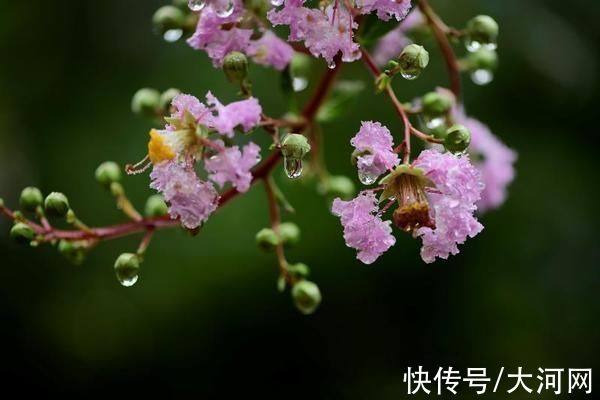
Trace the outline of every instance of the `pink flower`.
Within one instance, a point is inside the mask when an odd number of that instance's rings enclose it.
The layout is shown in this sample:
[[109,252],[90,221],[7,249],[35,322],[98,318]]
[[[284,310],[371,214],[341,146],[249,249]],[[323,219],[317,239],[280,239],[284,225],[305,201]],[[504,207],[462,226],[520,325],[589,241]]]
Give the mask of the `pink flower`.
[[208,182],[204,182],[199,179],[192,168],[187,168],[173,161],[167,161],[154,166],[153,170],[150,176],[152,181],[150,187],[160,192],[169,204],[169,213],[171,218],[175,219],[179,218],[182,225],[187,228],[192,229],[196,228],[208,219],[208,218],[217,208],[219,196],[212,184]]
[[428,198],[431,208],[431,213],[435,222],[435,228],[423,227],[416,232],[422,238],[423,244],[421,251],[422,259],[427,263],[433,262],[436,257],[446,259],[450,254],[454,255],[459,252],[457,244],[463,244],[468,237],[474,237],[484,228],[473,215],[477,208],[475,204],[480,198],[484,185],[481,178],[481,174],[470,164],[468,156],[457,156],[450,153],[442,153],[436,150],[425,150],[419,155],[418,159],[414,162],[414,166],[423,170],[425,174],[436,186],[435,191],[428,192]]
[[289,37],[289,41],[297,41],[304,40],[308,31],[310,30],[310,22],[317,20],[322,18],[322,14],[317,10],[313,10],[303,7],[305,0],[285,0],[283,9],[277,10],[274,8],[267,13],[267,17],[274,26],[281,25],[288,25],[290,30]]
[[248,99],[231,103],[226,106],[223,105],[209,92],[206,97],[209,105],[213,106],[213,110],[217,111],[217,115],[213,117],[213,128],[230,138],[234,136],[234,128],[239,125],[243,127],[244,131],[248,131],[256,126],[260,121],[262,110],[257,99],[252,97]]
[[265,32],[259,40],[252,41],[247,51],[248,55],[252,56],[256,63],[260,64],[273,66],[276,70],[283,70],[289,63],[294,54],[294,50],[289,44],[278,37],[270,30]]
[[398,22],[405,18],[408,14],[411,8],[411,0],[358,0],[357,5],[360,9],[361,14],[368,14],[373,11],[377,11],[377,17],[382,20],[387,21],[393,16]]
[[210,174],[209,178],[218,184],[223,187],[226,182],[231,182],[234,187],[240,192],[245,192],[249,189],[252,179],[251,168],[255,166],[260,160],[260,147],[253,143],[248,143],[241,152],[239,147],[235,146],[227,148],[215,155],[205,161],[205,167]]
[[474,164],[480,172],[485,183],[485,187],[477,204],[479,211],[484,211],[498,207],[505,201],[507,194],[507,187],[513,181],[515,174],[513,165],[517,158],[516,153],[501,142],[490,130],[486,125],[475,119],[467,117],[461,110],[454,113],[456,120],[468,128],[471,134],[471,142],[469,152],[474,155],[475,160]]
[[382,66],[391,60],[398,57],[404,48],[411,42],[405,33],[413,29],[417,26],[423,24],[423,15],[417,10],[413,10],[398,26],[398,27],[385,34],[378,42],[373,52],[373,57],[376,63]]
[[391,221],[382,221],[380,217],[375,214],[378,212],[378,203],[374,193],[367,192],[350,201],[344,201],[338,198],[334,200],[332,210],[333,213],[341,218],[341,222],[344,227],[344,238],[347,246],[358,250],[357,258],[365,264],[371,264],[382,254],[395,244],[395,239],[391,232]]
[[398,164],[399,160],[398,156],[393,150],[393,139],[389,130],[378,122],[367,121],[363,121],[359,132],[351,139],[351,143],[355,148],[359,155],[357,159],[357,166],[359,170],[359,174],[362,178],[361,181],[366,184],[373,183],[377,177]]
[[[179,94],[173,99],[171,104],[174,110],[170,116],[183,122],[186,111],[193,116],[197,122],[202,122],[206,124],[211,115],[208,108],[194,96],[186,94]],[[167,128],[169,129],[174,130],[177,128],[168,123]]]

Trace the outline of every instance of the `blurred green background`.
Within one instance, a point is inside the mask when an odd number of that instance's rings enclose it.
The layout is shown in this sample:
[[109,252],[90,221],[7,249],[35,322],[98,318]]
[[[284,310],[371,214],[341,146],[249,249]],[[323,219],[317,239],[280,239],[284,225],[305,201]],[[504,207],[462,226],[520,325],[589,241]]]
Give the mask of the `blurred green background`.
[[[138,283],[130,289],[119,286],[111,268],[118,253],[135,250],[139,236],[105,243],[91,253],[85,265],[75,268],[49,247],[33,250],[15,245],[8,237],[9,223],[0,219],[0,301],[2,357],[0,374],[3,387],[68,395],[146,392],[176,395],[191,394],[201,398],[226,397],[236,392],[249,396],[338,399],[392,399],[407,397],[403,374],[408,366],[423,365],[434,374],[439,366],[490,368],[493,375],[502,365],[514,373],[518,365],[534,375],[528,386],[537,389],[537,368],[597,367],[599,351],[599,250],[597,236],[598,169],[596,152],[600,24],[600,2],[547,0],[431,0],[442,16],[457,27],[479,12],[495,16],[501,25],[500,69],[492,85],[481,88],[464,79],[468,112],[488,123],[505,142],[518,151],[517,177],[505,206],[482,217],[486,230],[448,261],[425,266],[419,258],[417,241],[398,234],[398,243],[375,264],[367,267],[355,260],[355,251],[344,247],[339,220],[330,215],[326,201],[309,185],[285,180],[280,168],[276,175],[298,212],[289,218],[302,226],[302,244],[288,253],[289,260],[307,262],[325,297],[315,316],[298,315],[287,294],[277,293],[275,258],[256,249],[253,234],[268,223],[264,191],[259,186],[218,212],[194,239],[177,230],[160,232],[151,246]],[[93,180],[94,167],[108,158],[123,164],[142,158],[150,124],[130,114],[130,97],[139,87],[176,87],[201,97],[209,89],[225,102],[234,99],[236,91],[203,55],[182,43],[168,44],[152,33],[151,15],[165,1],[88,1],[3,2],[0,20],[0,196],[15,207],[21,187],[34,184],[46,191],[64,191],[81,218],[94,226],[122,221],[110,197]],[[349,140],[364,119],[380,120],[396,132],[402,129],[389,103],[367,90],[347,118],[323,127],[329,170],[354,177],[349,158]],[[268,115],[284,113],[282,96],[273,88],[278,78],[273,70],[252,66],[254,89]],[[405,101],[447,81],[439,54],[428,41],[434,65],[417,82],[395,82],[399,94]],[[125,178],[126,188],[139,206],[150,193],[147,176]],[[343,79],[370,79],[360,62],[343,68]],[[314,84],[325,66],[318,62],[310,83]],[[458,390],[462,399],[474,393],[463,384]],[[522,390],[507,398],[529,398]]]

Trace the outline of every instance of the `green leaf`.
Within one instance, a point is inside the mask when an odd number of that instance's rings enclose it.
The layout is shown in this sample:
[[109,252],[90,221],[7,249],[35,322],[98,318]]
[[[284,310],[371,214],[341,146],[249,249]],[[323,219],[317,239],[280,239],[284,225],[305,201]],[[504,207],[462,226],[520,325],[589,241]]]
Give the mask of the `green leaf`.
[[348,112],[349,112],[353,103],[357,101],[361,92],[365,89],[365,83],[361,81],[340,81],[334,89],[328,101],[325,102],[320,108],[316,118],[319,123],[330,122],[341,117]]
[[399,22],[392,18],[388,21],[383,21],[373,14],[368,14],[361,24],[361,29],[358,35],[358,40],[361,45],[366,46],[371,44],[398,26]]

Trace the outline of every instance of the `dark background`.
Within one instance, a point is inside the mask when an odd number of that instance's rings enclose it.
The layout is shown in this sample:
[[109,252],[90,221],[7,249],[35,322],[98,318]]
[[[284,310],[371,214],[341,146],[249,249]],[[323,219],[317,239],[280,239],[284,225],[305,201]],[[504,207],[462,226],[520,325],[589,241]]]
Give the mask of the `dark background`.
[[[289,260],[307,262],[325,297],[315,316],[299,316],[287,295],[275,291],[276,267],[273,255],[261,253],[254,245],[254,232],[269,223],[263,190],[258,186],[220,211],[194,239],[177,230],[160,232],[151,247],[138,284],[128,290],[118,285],[111,267],[118,253],[136,249],[137,237],[101,244],[81,267],[74,267],[49,247],[31,250],[9,241],[7,220],[0,220],[0,382],[4,389],[74,395],[137,393],[192,394],[197,398],[226,397],[235,392],[248,396],[296,398],[393,399],[407,396],[402,378],[407,366],[425,365],[434,374],[439,366],[488,367],[493,376],[502,365],[514,373],[518,365],[534,375],[529,386],[537,390],[537,368],[598,367],[599,275],[597,161],[600,2],[547,0],[431,0],[445,19],[458,26],[477,13],[491,14],[501,23],[500,69],[492,85],[480,89],[464,79],[468,112],[488,123],[503,140],[518,151],[517,177],[505,206],[482,217],[486,230],[448,261],[425,266],[418,257],[418,242],[400,234],[396,246],[370,267],[355,261],[355,251],[344,247],[339,220],[330,215],[326,201],[315,192],[313,185],[287,181],[280,170],[276,176],[298,211],[290,218],[302,227],[302,244],[288,253]],[[93,180],[94,167],[108,158],[123,164],[142,158],[150,124],[129,113],[131,95],[140,87],[178,87],[201,98],[208,89],[227,102],[235,98],[235,90],[203,55],[182,43],[168,44],[152,33],[151,15],[164,1],[111,1],[30,2],[2,1],[0,19],[0,194],[10,206],[16,205],[21,187],[34,184],[46,191],[65,191],[80,217],[94,226],[122,221],[110,197]],[[348,160],[350,139],[363,119],[381,120],[397,133],[402,128],[387,101],[366,90],[348,118],[323,127],[330,171],[355,176]],[[277,73],[254,65],[251,72],[256,94],[270,116],[284,112],[282,98],[273,88]],[[439,55],[429,41],[433,65],[416,83],[396,82],[398,92],[404,101],[447,81]],[[147,176],[125,178],[127,190],[140,206],[149,193]],[[360,62],[344,68],[343,79],[370,79]],[[313,85],[325,64],[315,63]],[[459,387],[460,398],[468,398],[471,389]],[[530,397],[521,391],[507,397],[517,399]]]

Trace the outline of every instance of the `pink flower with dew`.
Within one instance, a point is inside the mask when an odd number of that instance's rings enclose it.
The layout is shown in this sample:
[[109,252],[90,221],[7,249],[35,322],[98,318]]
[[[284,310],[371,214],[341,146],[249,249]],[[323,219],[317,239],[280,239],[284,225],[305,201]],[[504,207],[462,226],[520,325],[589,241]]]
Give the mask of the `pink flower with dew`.
[[[230,182],[239,192],[246,192],[250,187],[252,180],[251,170],[260,160],[260,147],[253,143],[249,143],[243,147],[242,151],[236,146],[225,148],[215,155],[205,161],[205,168],[210,173],[209,178],[218,184],[223,187],[226,182]],[[219,141],[218,145],[222,148],[223,142]]]
[[496,208],[503,204],[507,195],[507,188],[514,178],[515,174],[513,165],[517,158],[517,153],[501,142],[490,130],[486,125],[475,119],[467,117],[462,110],[454,112],[456,121],[468,128],[471,134],[471,142],[469,150],[474,159],[473,163],[480,172],[485,183],[485,188],[481,194],[481,198],[477,203],[478,209],[482,212]]
[[252,97],[248,99],[231,103],[226,106],[222,105],[210,92],[206,96],[208,104],[212,106],[217,115],[213,115],[213,126],[218,132],[231,138],[234,134],[234,128],[239,125],[246,131],[248,131],[256,126],[260,121],[262,109],[257,99]]
[[300,41],[305,39],[307,33],[310,29],[310,24],[314,21],[323,18],[322,13],[318,10],[313,10],[303,7],[305,0],[285,0],[283,9],[277,10],[274,8],[267,13],[267,17],[274,26],[281,25],[288,25],[290,31],[288,41]]
[[[211,117],[209,109],[194,96],[186,94],[179,94],[172,100],[171,105],[173,109],[171,116],[172,118],[176,118],[183,121],[186,112],[193,116],[197,122],[201,122],[207,125]],[[167,125],[167,129],[174,130],[176,128],[171,125]]]
[[359,8],[361,14],[368,14],[376,10],[377,17],[383,21],[387,21],[393,17],[398,21],[403,20],[408,14],[411,8],[411,0],[357,0],[356,4]]
[[362,183],[373,183],[377,177],[389,170],[399,163],[399,157],[393,150],[393,138],[389,130],[378,122],[366,121],[362,121],[360,130],[351,140],[351,144],[359,155],[357,159],[357,165]]
[[283,70],[289,63],[294,53],[293,48],[286,42],[275,35],[272,31],[267,30],[260,39],[251,42],[247,51],[248,55],[252,56],[256,63],[271,66],[278,70]]
[[391,232],[391,221],[382,221],[377,214],[378,210],[378,202],[375,194],[371,192],[360,194],[354,199],[350,201],[344,201],[338,198],[334,200],[332,208],[333,214],[341,218],[341,222],[344,228],[344,238],[347,246],[358,250],[357,259],[366,264],[371,264],[382,254],[395,244],[395,239]]
[[431,209],[431,214],[435,223],[435,228],[423,227],[417,230],[416,235],[422,238],[423,244],[421,251],[422,259],[427,263],[431,263],[437,258],[447,259],[450,254],[454,255],[459,252],[458,245],[464,243],[467,238],[475,236],[482,231],[483,227],[473,215],[477,208],[475,204],[480,198],[484,185],[480,173],[470,162],[468,156],[457,156],[450,153],[443,153],[433,149],[423,151],[414,163],[414,167],[422,169],[426,175],[436,186],[434,191],[430,191],[427,195]]
[[398,27],[385,34],[378,42],[373,52],[373,57],[376,63],[381,66],[385,65],[387,62],[398,57],[404,48],[412,42],[410,40],[405,33],[424,23],[423,15],[418,10],[414,10],[400,23]]
[[172,219],[179,219],[182,225],[189,229],[194,229],[200,226],[217,209],[219,196],[213,185],[208,182],[204,182],[200,180],[192,168],[187,168],[174,161],[166,161],[154,166],[151,176],[151,182],[150,187],[162,193],[163,197],[169,203],[169,213]]

